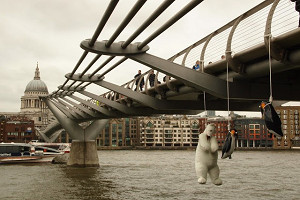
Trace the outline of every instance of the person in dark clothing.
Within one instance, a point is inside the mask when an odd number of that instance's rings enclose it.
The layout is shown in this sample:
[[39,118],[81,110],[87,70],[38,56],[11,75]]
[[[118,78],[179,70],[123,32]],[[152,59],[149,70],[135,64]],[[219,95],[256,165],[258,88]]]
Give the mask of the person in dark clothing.
[[299,22],[298,27],[300,27],[300,0],[292,0],[290,1],[295,2],[295,9],[298,13],[299,11]]
[[149,81],[150,87],[153,87],[154,85],[155,77],[154,70],[151,70],[150,73],[149,77]]
[[[136,85],[135,83],[136,86],[135,91],[137,91],[137,86],[139,82],[140,81],[140,86],[139,84],[140,90],[141,91],[143,91],[144,81],[144,77],[142,77],[142,80],[141,77],[141,70],[138,70],[138,75],[137,73],[134,77],[136,80]],[[141,82],[140,80],[141,79]]]

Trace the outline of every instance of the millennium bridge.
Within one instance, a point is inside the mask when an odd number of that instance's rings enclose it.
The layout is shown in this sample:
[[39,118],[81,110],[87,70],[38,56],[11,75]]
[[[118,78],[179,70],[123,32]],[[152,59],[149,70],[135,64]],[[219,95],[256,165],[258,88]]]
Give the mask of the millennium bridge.
[[[259,111],[258,107],[261,101],[270,101],[274,105],[280,105],[289,101],[300,101],[300,94],[297,90],[300,86],[300,30],[298,26],[299,14],[295,9],[295,4],[285,0],[267,0],[254,7],[218,29],[168,59],[146,53],[150,48],[150,43],[157,38],[170,27],[197,6],[201,6],[202,0],[192,0],[170,17],[150,35],[144,36],[145,30],[167,10],[174,0],[165,0],[152,12],[143,14],[148,16],[134,32],[128,35],[127,40],[123,41],[118,40],[119,34],[128,34],[127,26],[147,2],[146,0],[139,0],[135,3],[108,38],[102,38],[103,32],[109,32],[113,29],[106,24],[114,14],[115,9],[118,5],[119,0],[111,0],[99,23],[90,39],[83,40],[80,46],[84,51],[72,71],[65,75],[66,81],[49,95],[41,98],[53,113],[55,117],[44,130],[39,131],[46,141],[56,137],[59,130],[65,129],[72,139],[72,148],[67,165],[90,166],[99,166],[95,140],[97,136],[111,118],[119,118],[137,116],[151,116],[163,114],[195,114],[208,110]],[[117,84],[107,81],[105,77],[113,76],[115,70],[121,66],[128,66],[129,59],[136,62],[149,67],[149,71],[136,78],[124,83]],[[90,90],[91,86],[105,88],[107,92],[100,94]],[[155,76],[154,83],[150,86],[149,82],[150,76],[154,71]],[[200,68],[195,71],[192,67],[198,59]],[[83,122],[92,122],[85,129],[79,125]],[[141,79],[145,80],[144,91],[140,90]],[[142,34],[145,39],[139,41],[135,40]],[[106,59],[99,65],[100,57]],[[96,63],[100,66],[92,70]],[[168,47],[161,47],[167,51]],[[88,66],[81,66],[86,62]]]

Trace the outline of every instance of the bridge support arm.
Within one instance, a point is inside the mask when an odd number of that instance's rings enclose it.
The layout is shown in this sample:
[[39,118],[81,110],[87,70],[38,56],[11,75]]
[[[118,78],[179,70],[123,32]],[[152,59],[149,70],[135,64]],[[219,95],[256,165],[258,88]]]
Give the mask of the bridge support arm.
[[110,120],[111,119],[100,119],[93,121],[85,130],[85,140],[95,140],[96,138],[105,127],[106,125]]
[[68,133],[71,137],[72,139],[79,140],[84,140],[84,138],[83,129],[73,120],[69,118],[61,111],[47,98],[44,99],[44,101],[57,119],[62,126]]
[[188,86],[193,87],[202,91],[204,91],[220,98],[226,98],[226,81],[212,75],[204,73],[198,72],[180,65],[147,53],[142,53],[144,54],[131,55],[127,57],[152,68],[156,70],[164,73],[181,81]]

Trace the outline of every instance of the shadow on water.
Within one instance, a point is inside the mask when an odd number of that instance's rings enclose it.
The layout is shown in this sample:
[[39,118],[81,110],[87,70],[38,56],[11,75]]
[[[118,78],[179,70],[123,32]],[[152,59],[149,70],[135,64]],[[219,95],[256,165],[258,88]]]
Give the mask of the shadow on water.
[[74,199],[95,199],[99,200],[106,199],[114,199],[113,196],[114,190],[114,186],[112,181],[106,178],[105,174],[105,170],[98,168],[81,168],[75,167],[61,166],[61,170],[63,174],[65,180],[68,184],[70,195]]

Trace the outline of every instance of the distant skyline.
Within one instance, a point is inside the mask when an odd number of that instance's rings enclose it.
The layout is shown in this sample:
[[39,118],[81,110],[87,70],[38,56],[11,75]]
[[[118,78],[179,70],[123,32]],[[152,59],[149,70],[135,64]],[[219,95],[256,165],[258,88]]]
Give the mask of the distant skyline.
[[[33,79],[37,61],[39,65],[41,79],[47,84],[49,93],[56,90],[65,80],[65,74],[70,73],[79,59],[83,51],[79,45],[81,41],[92,36],[107,6],[110,1],[106,0],[101,1],[93,0],[80,1],[76,0],[71,2],[66,0],[60,0],[44,1],[38,0],[18,1],[0,0],[1,5],[0,8],[1,17],[0,24],[1,28],[0,37],[0,53],[1,57],[0,64],[1,73],[0,86],[0,112],[19,112],[21,103],[20,99],[24,94],[25,86]],[[168,58],[222,26],[263,1],[264,0],[242,0],[238,1],[230,0],[212,0],[208,1],[204,1],[169,29],[149,44],[150,48],[149,52],[163,58]],[[105,28],[106,32],[101,34],[101,38],[108,39],[111,34],[119,24],[134,3],[134,0],[130,6],[128,1],[120,1],[108,24]],[[126,73],[119,72],[111,75],[108,79],[120,85],[132,79],[138,69],[147,70],[148,68],[139,64],[129,62],[128,66],[126,66]],[[156,23],[161,23],[181,9],[183,5],[188,2],[185,0],[178,0],[173,3],[169,10],[168,17],[163,17]],[[162,1],[158,0],[156,1],[147,1],[144,8],[139,13],[142,18],[149,14],[147,9],[155,9]],[[133,21],[128,28],[128,32],[135,30],[140,21],[138,19]],[[118,37],[116,41],[120,41],[132,33],[124,32],[128,35]],[[152,33],[154,28],[150,29],[147,33]],[[140,41],[145,38],[141,37],[135,42]],[[101,89],[98,94],[102,94]],[[251,114],[258,115],[256,112]]]

